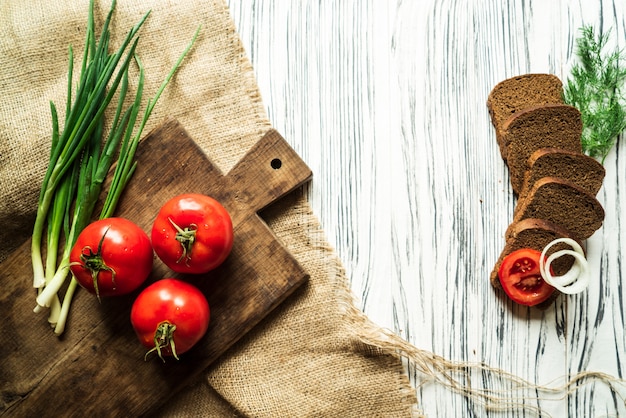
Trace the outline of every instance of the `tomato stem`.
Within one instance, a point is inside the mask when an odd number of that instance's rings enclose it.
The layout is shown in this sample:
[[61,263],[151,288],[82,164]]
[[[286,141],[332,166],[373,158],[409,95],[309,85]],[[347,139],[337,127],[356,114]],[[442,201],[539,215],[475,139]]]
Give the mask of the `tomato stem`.
[[177,261],[179,264],[183,259],[188,266],[191,259],[191,254],[194,242],[196,237],[197,225],[192,223],[190,226],[183,229],[179,226],[169,217],[168,218],[169,221],[176,230],[177,232],[175,238],[181,245],[183,251],[181,257]]
[[107,227],[100,240],[95,254],[89,246],[84,247],[81,252],[80,259],[82,263],[82,267],[90,271],[92,276],[93,284],[96,295],[99,301],[101,302],[98,284],[98,276],[101,271],[108,271],[111,273],[113,285],[115,285],[115,277],[116,273],[114,269],[106,265],[102,257],[102,248],[105,237],[109,230]]
[[155,347],[148,351],[144,357],[146,361],[149,354],[156,351],[159,357],[164,363],[165,361],[162,354],[162,349],[169,346],[173,357],[179,360],[176,351],[174,339],[174,332],[176,329],[176,325],[172,324],[168,321],[164,321],[159,324],[155,332],[154,339],[154,343]]

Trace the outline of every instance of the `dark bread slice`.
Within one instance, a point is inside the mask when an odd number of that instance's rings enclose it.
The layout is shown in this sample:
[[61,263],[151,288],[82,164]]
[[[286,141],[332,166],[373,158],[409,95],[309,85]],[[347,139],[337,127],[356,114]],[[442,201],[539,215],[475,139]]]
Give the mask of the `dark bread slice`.
[[521,75],[504,80],[497,84],[490,93],[487,100],[487,105],[491,118],[491,120],[496,132],[496,137],[500,150],[503,159],[507,160],[506,148],[502,143],[502,126],[504,122],[516,112],[532,106],[554,103],[556,104],[563,103],[562,90],[562,83],[560,79],[554,75],[537,73]]
[[507,164],[509,168],[511,184],[514,192],[519,195],[522,187],[530,156],[538,149],[550,147],[562,149],[578,153],[582,153],[581,137],[582,133],[582,122],[579,110],[573,106],[557,104],[550,104],[528,108],[517,113],[506,121],[503,126],[503,140],[507,147]]
[[544,219],[568,230],[573,238],[583,241],[590,237],[595,231],[601,227],[605,216],[604,210],[598,200],[591,194],[582,188],[566,180],[555,177],[544,177],[535,182],[524,200],[518,200],[516,211],[513,219],[513,223],[529,218]]
[[546,177],[558,177],[569,181],[579,186],[588,191],[592,195],[596,196],[602,185],[605,174],[605,170],[602,164],[595,159],[584,154],[556,148],[541,148],[534,152],[528,159],[528,168],[525,174],[523,184],[519,196],[519,200],[523,200],[534,183],[541,178]]
[[[548,221],[541,219],[528,218],[511,224],[507,230],[505,246],[493,268],[490,277],[491,284],[496,288],[501,288],[501,284],[499,280],[498,271],[505,257],[516,250],[524,248],[529,248],[541,251],[552,241],[559,238],[572,238],[571,233],[565,229]],[[572,265],[574,261],[573,257],[569,256],[557,258],[552,265],[555,274],[560,275],[564,274]],[[560,243],[555,245],[548,251],[547,256],[562,249],[570,249],[569,245]],[[584,248],[582,243],[578,241],[579,245]]]

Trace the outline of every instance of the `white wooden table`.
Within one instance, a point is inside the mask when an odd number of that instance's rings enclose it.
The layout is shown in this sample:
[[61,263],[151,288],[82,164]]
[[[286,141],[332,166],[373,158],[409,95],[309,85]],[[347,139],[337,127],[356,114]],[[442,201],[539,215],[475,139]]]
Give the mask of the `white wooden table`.
[[[507,77],[530,72],[549,72],[566,79],[574,58],[574,41],[582,24],[592,24],[598,29],[611,27],[625,49],[626,2],[619,0],[422,0],[405,1],[367,0],[328,0],[274,1],[230,0],[230,9],[256,73],[270,119],[315,172],[308,194],[315,212],[343,262],[360,306],[373,321],[394,331],[419,348],[455,361],[482,362],[544,386],[558,387],[578,372],[602,372],[624,379],[626,360],[626,287],[622,285],[626,229],[619,216],[626,203],[626,143],[622,142],[605,160],[606,180],[598,196],[606,211],[604,226],[586,243],[594,279],[587,293],[559,299],[549,310],[541,311],[515,305],[490,287],[488,276],[503,246],[503,234],[511,220],[515,201],[509,185],[508,171],[500,157],[485,102],[493,85]],[[626,415],[625,402],[604,383],[589,378],[568,396],[528,390],[513,393],[517,396],[528,396],[524,406],[556,417],[575,416],[586,417]],[[427,380],[410,365],[406,369],[417,388],[421,411],[432,417],[485,416],[484,407]],[[476,387],[510,390],[512,385],[487,374],[474,373],[471,382]],[[520,416],[523,412],[513,409],[492,416]]]

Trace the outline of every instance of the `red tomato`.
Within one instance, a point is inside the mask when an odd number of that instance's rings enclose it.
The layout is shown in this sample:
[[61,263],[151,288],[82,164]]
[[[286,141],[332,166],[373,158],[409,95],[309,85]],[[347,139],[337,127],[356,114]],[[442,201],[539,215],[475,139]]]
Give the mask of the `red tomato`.
[[178,355],[187,351],[199,341],[206,332],[209,324],[210,316],[209,304],[201,291],[196,287],[186,282],[170,278],[166,278],[153,283],[141,292],[133,303],[130,316],[131,323],[141,343],[150,349],[145,356],[155,351],[163,361],[163,356],[173,356],[178,360]]
[[228,212],[218,201],[208,196],[197,194],[184,194],[175,197],[164,204],[160,210],[154,222],[151,234],[152,244],[157,255],[169,268],[176,272],[197,274],[207,272],[216,268],[226,259],[230,252],[233,244],[233,230],[232,221]]
[[541,252],[533,249],[525,248],[510,253],[503,261],[498,272],[499,279],[506,294],[515,302],[523,305],[532,306],[536,305],[548,299],[553,293],[555,289],[546,282],[541,275],[540,271],[539,262],[541,256]]
[[127,294],[138,288],[146,279],[150,273],[153,263],[153,251],[147,234],[137,225],[129,220],[122,218],[107,218],[90,223],[79,235],[70,253],[70,268],[73,275],[81,286],[98,297],[103,297]]

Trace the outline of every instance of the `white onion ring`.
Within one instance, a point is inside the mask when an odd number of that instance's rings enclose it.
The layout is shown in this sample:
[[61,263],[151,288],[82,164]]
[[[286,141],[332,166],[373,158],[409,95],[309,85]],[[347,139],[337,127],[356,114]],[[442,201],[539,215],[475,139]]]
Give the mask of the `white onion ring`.
[[[540,259],[540,270],[543,275],[545,270],[546,258],[547,253],[551,247],[559,243],[564,243],[570,246],[575,251],[584,257],[585,253],[581,247],[575,240],[568,238],[559,238],[554,240],[545,246],[542,252]],[[565,277],[569,272],[564,275],[559,277]],[[577,265],[578,270],[581,268]],[[568,282],[571,283],[572,281]]]
[[[574,251],[568,250],[563,250],[556,252],[549,257],[546,262],[547,269],[545,278],[548,283],[563,293],[568,294],[573,294],[580,293],[588,287],[590,280],[590,276],[587,261],[585,257]],[[556,279],[549,273],[549,265],[557,258],[565,255],[570,255],[576,258],[575,264],[580,264],[581,274],[577,276],[575,280],[568,285],[564,285],[549,279]]]
[[[565,274],[558,276],[553,276],[550,272],[549,266],[555,259],[565,255],[571,255],[575,258],[577,256],[571,253],[579,254],[578,253],[570,250],[561,250],[551,255],[551,259],[547,258],[543,258],[545,265],[544,270],[545,276],[549,276],[549,284],[554,284],[562,286],[567,286],[572,284],[577,280],[581,273],[581,264],[576,260]],[[559,253],[558,257],[553,255]]]
[[[567,238],[560,238],[553,241],[546,246],[543,251],[540,258],[540,271],[542,276],[546,282],[561,292],[567,294],[574,294],[582,292],[588,285],[590,281],[590,277],[588,265],[584,252],[579,244],[574,240]],[[575,262],[567,273],[560,276],[553,276],[550,272],[550,266],[554,260],[565,255],[569,255],[575,257]],[[575,250],[561,250],[551,254],[546,260],[546,252],[554,245],[562,242],[571,246]]]
[[572,247],[574,251],[578,252],[579,254],[583,256],[585,255],[583,250],[581,246],[574,240],[570,238],[558,238],[547,244],[543,251],[544,258],[546,254],[549,249],[550,248],[555,245],[559,243],[564,243]]

